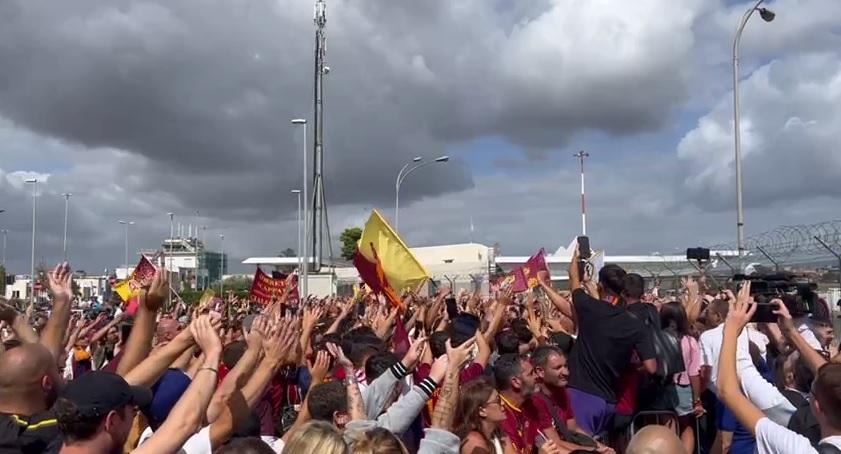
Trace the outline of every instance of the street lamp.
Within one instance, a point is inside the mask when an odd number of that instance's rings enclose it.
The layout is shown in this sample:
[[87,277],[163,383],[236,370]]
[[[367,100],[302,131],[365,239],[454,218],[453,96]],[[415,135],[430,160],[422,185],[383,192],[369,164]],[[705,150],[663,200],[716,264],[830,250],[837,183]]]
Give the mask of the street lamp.
[[33,200],[32,223],[31,253],[31,263],[30,286],[30,305],[34,306],[35,300],[35,256],[35,243],[36,221],[36,208],[37,186],[38,181],[37,178],[34,178],[25,180],[25,183],[33,185]]
[[301,190],[297,189],[289,191],[293,194],[296,194],[297,198],[297,251],[296,255],[298,260],[298,269],[299,273],[301,272],[302,262],[301,256],[302,236],[301,213]]
[[399,194],[400,186],[405,178],[414,171],[432,164],[439,163],[444,163],[450,160],[449,156],[446,155],[435,158],[432,162],[423,162],[421,157],[414,157],[411,162],[406,163],[401,169],[397,176],[395,187],[395,218],[394,216],[395,230],[399,230]]
[[739,89],[739,46],[742,33],[747,22],[754,12],[758,11],[762,19],[767,22],[771,22],[775,18],[775,13],[765,8],[758,7],[765,0],[758,0],[753,6],[745,12],[739,25],[734,39],[733,48],[733,70],[734,122],[735,158],[736,186],[737,208],[737,244],[740,260],[744,252],[744,221],[742,187],[741,149],[740,132],[740,112]]
[[[170,227],[169,250],[169,258],[168,263],[165,262],[164,268],[169,275],[168,277],[171,277],[171,273],[173,261],[174,223],[174,212],[167,212],[170,219]],[[167,308],[172,308],[172,292],[170,288],[168,292],[168,297]]]
[[220,234],[219,236],[221,243],[220,250],[221,248],[220,263],[220,298],[224,298],[224,264],[225,260],[224,243],[224,234]]
[[[303,221],[304,225],[303,232],[303,243],[304,249],[309,250],[309,206],[310,202],[308,198],[308,186],[307,181],[308,177],[307,170],[307,120],[302,118],[290,120],[292,124],[303,126],[303,162],[302,185],[303,213]],[[309,260],[307,251],[299,251],[299,254],[302,258],[302,267],[300,271],[301,275],[301,289],[303,294],[303,298],[306,298],[307,292]]]
[[3,243],[2,260],[2,264],[5,269],[6,261],[6,239],[8,231],[7,229],[2,229],[0,232],[3,236]]
[[118,220],[118,223],[124,226],[124,230],[125,234],[124,236],[125,240],[125,262],[126,278],[130,277],[129,276],[128,267],[129,267],[128,260],[129,255],[128,250],[129,252],[128,243],[128,230],[130,225],[134,225],[135,223],[134,221]]
[[70,193],[63,193],[62,195],[65,199],[65,209],[64,222],[63,245],[63,261],[67,262],[67,235],[68,225],[69,203],[69,198],[73,195]]

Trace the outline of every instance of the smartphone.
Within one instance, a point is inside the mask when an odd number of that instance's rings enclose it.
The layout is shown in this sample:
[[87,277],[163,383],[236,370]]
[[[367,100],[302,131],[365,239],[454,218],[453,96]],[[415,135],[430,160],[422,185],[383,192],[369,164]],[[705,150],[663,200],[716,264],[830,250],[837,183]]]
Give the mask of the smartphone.
[[591,258],[592,251],[591,250],[588,236],[578,236],[577,239],[579,254],[580,258],[587,260]]
[[591,256],[592,252],[590,248],[589,239],[587,236],[578,236],[577,239],[579,250],[579,261],[578,266],[579,276],[579,280],[582,281],[585,279],[586,273],[587,263]]
[[459,315],[459,311],[456,298],[452,296],[445,298],[446,309],[449,320],[453,320]]

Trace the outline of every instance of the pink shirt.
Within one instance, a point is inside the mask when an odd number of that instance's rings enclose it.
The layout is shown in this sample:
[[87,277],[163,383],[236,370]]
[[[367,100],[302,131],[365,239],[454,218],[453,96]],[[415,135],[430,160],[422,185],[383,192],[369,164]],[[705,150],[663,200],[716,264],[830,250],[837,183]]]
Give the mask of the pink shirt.
[[696,376],[700,375],[701,358],[700,347],[697,340],[691,336],[683,336],[681,340],[681,348],[686,370],[683,372],[676,374],[674,378],[676,384],[684,386],[690,385],[690,376]]

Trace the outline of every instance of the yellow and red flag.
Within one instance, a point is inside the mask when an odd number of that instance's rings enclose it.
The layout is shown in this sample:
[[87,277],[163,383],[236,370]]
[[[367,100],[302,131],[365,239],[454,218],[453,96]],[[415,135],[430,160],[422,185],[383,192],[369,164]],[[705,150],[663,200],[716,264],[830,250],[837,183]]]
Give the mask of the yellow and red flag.
[[116,284],[112,288],[125,302],[129,302],[130,298],[137,296],[141,288],[149,286],[156,273],[156,268],[145,256],[141,256],[140,260],[129,278]]
[[364,227],[353,262],[363,281],[373,292],[383,294],[396,306],[403,307],[397,292],[408,290],[415,291],[430,278],[429,274],[402,240],[375,209]]

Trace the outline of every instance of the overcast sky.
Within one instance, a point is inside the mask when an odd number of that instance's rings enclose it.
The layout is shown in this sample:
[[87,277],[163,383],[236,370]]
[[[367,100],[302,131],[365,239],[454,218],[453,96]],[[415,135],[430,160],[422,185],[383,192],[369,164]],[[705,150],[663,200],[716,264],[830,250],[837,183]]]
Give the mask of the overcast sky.
[[[501,245],[502,254],[527,254],[564,245],[580,230],[578,162],[571,153],[588,150],[588,230],[593,246],[615,253],[673,253],[691,246],[735,241],[731,49],[734,31],[748,2],[715,0],[530,0],[328,0],[325,153],[325,180],[332,233],[361,224],[373,207],[393,218],[394,180],[401,165],[415,156],[451,155],[451,161],[412,173],[401,189],[401,232],[411,246],[468,242],[472,217],[475,242]],[[0,210],[0,227],[7,229],[9,271],[23,273],[29,268],[32,197],[25,178],[39,178],[36,260],[51,263],[60,260],[65,192],[72,192],[68,250],[75,268],[98,273],[123,261],[123,231],[117,219],[132,219],[131,248],[157,248],[169,232],[169,211],[181,222],[208,225],[209,247],[218,248],[221,233],[233,261],[296,247],[296,200],[289,190],[300,187],[302,135],[288,123],[294,117],[312,117],[313,0],[75,0],[0,0]],[[747,233],[757,233],[782,224],[809,223],[841,217],[841,3],[837,0],[776,0],[767,3],[778,15],[772,24],[753,17],[745,30],[742,46],[742,119]]]

